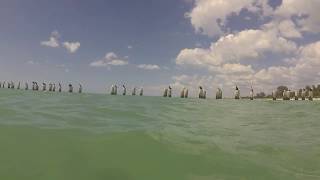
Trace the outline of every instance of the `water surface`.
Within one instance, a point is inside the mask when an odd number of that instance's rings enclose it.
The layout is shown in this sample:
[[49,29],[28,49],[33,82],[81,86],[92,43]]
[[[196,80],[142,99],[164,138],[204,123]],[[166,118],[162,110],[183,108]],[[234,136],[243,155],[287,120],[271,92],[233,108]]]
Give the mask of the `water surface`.
[[281,101],[257,100],[253,101],[245,100],[209,100],[153,97],[114,96],[91,94],[78,94],[39,92],[0,89],[0,179],[11,180],[71,180],[104,180],[108,179],[119,180],[188,180],[241,179],[282,179],[320,179],[320,102],[298,101],[285,102]]

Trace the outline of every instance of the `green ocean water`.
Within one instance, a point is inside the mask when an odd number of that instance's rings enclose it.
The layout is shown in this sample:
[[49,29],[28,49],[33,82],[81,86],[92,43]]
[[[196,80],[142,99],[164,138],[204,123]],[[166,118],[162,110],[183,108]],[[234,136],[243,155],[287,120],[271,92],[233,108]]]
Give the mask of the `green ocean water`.
[[0,89],[0,179],[7,180],[169,180],[207,180],[250,179],[254,180],[265,179],[293,180],[297,179],[306,180],[320,179],[320,102],[298,101],[285,102],[281,101],[257,100],[253,101],[245,100],[223,100],[219,101],[212,99],[208,100],[153,97],[113,96],[108,95],[55,93]]

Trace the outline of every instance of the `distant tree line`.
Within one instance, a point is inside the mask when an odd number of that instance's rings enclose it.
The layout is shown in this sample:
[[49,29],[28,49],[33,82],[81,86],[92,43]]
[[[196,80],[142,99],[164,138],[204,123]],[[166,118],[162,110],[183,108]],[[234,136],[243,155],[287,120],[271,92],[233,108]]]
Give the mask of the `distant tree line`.
[[[320,97],[320,85],[315,86],[317,85],[314,85],[310,86],[308,85],[304,88],[308,91],[307,92],[311,90],[312,89],[314,97]],[[299,89],[299,97],[301,95],[302,89]]]
[[267,95],[263,92],[259,92],[261,93],[257,93],[255,97],[256,98],[265,98],[266,96]]
[[[307,86],[303,88],[306,90],[306,96],[308,96],[308,92],[312,89],[314,97],[316,98],[320,98],[320,85],[311,85],[313,86],[307,85]],[[290,89],[286,86],[282,85],[277,87],[276,94],[277,98],[281,98],[283,96],[283,92],[286,91],[287,91]],[[255,98],[272,98],[272,95],[270,94],[266,95],[264,92],[260,92],[256,94]],[[302,88],[299,90],[298,97],[299,95],[300,97],[303,90]],[[295,92],[293,90],[291,93],[291,97],[293,97],[295,96]]]
[[[258,93],[253,97],[256,98],[265,98],[269,96],[269,95],[267,96],[264,92],[260,92]],[[249,99],[251,97],[247,96],[242,96],[241,98],[245,99]],[[271,97],[272,96],[270,96],[270,97]]]

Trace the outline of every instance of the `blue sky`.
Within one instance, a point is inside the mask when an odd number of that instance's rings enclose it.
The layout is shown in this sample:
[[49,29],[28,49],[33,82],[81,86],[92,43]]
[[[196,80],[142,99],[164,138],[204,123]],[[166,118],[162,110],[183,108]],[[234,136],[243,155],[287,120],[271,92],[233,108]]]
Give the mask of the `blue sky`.
[[[173,2],[169,0],[165,1],[146,0],[132,1],[117,0],[99,1],[66,1],[1,1],[0,20],[2,29],[0,33],[1,73],[2,79],[29,80],[65,81],[79,81],[89,85],[91,91],[103,91],[107,85],[115,82],[141,85],[145,83],[170,83],[170,76],[174,63],[174,59],[181,48],[193,46],[197,39],[193,34],[192,27],[184,17],[184,13],[190,8],[190,4],[179,1]],[[146,71],[133,67],[93,68],[87,65],[92,61],[104,57],[107,52],[113,52],[122,57],[129,56],[130,64],[154,64],[170,67],[170,70],[158,71]],[[82,43],[76,53],[71,54],[61,48],[50,48],[40,45],[40,42],[48,39],[52,31],[58,31],[62,39],[66,41],[76,41]],[[28,61],[36,63],[29,65]],[[65,66],[67,73],[61,66]]]
[[[218,0],[95,0],[91,1],[79,0],[59,0],[55,1],[37,0],[18,1],[14,0],[0,1],[0,80],[62,82],[83,83],[85,91],[94,92],[106,92],[111,84],[125,84],[129,87],[142,86],[146,88],[146,94],[153,95],[160,95],[163,88],[170,84],[175,87],[175,93],[179,93],[181,87],[187,87],[196,92],[197,85],[203,85],[208,89],[209,95],[213,95],[217,87],[225,88],[227,93],[237,84],[247,91],[249,82],[253,82],[258,90],[271,89],[281,83],[289,83],[293,89],[305,83],[318,83],[311,76],[318,76],[314,69],[299,69],[303,58],[313,59],[317,58],[305,55],[309,48],[318,51],[317,41],[319,40],[319,18],[315,17],[318,13],[311,8],[319,8],[319,1],[312,0],[305,2],[306,6],[301,6],[297,0],[283,2],[279,0],[239,0],[236,5],[232,0],[222,3]],[[313,73],[303,79],[292,76],[303,70]],[[259,38],[261,42],[254,44],[247,42],[251,38]],[[49,41],[50,37],[57,42],[57,47]],[[293,12],[289,10],[298,7],[300,9]],[[306,64],[315,68],[318,64]],[[279,74],[282,78],[274,80]],[[266,43],[274,44],[274,48]],[[262,41],[269,38],[270,42]],[[282,32],[289,29],[289,32]]]

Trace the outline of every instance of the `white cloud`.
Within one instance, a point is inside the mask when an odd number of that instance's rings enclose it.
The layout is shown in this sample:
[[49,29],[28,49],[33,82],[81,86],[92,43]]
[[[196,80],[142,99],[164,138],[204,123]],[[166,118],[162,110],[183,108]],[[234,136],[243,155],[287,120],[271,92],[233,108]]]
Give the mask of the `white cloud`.
[[35,65],[39,64],[39,63],[32,60],[30,60],[26,62],[28,63],[26,64]]
[[263,24],[263,28],[271,31],[275,31],[279,33],[279,35],[285,38],[302,38],[302,35],[298,28],[292,20],[284,19],[286,20],[274,20],[264,25]]
[[287,40],[281,37],[275,32],[271,31],[257,30],[246,30],[240,32],[236,34],[230,34],[226,36],[222,37],[216,42],[211,44],[210,48],[206,49],[201,48],[189,49],[183,49],[179,54],[176,59],[176,63],[180,65],[186,64],[187,65],[194,65],[202,67],[212,68],[214,66],[220,66],[226,63],[238,63],[243,61],[254,60],[258,60],[262,58],[266,53],[285,54],[290,54],[296,51],[297,48],[295,43]]
[[56,66],[56,67],[61,68],[65,68],[67,66],[64,64],[59,64],[57,65]]
[[228,22],[228,17],[239,14],[243,10],[245,9],[262,17],[271,17],[271,21],[276,24],[284,37],[295,38],[300,37],[299,33],[303,32],[320,33],[320,17],[318,11],[320,8],[320,0],[309,0],[305,1],[301,0],[283,0],[281,5],[274,10],[269,5],[267,0],[237,0],[233,1],[219,0],[195,0],[195,4],[192,10],[186,14],[186,17],[190,18],[190,22],[195,29],[197,33],[201,33],[209,36],[213,36],[225,34],[228,29],[226,26]]
[[208,87],[213,84],[211,83],[214,78],[212,77],[214,76],[207,76],[191,75],[181,74],[183,75],[173,76],[172,78],[174,81],[175,83],[173,84],[177,87],[183,88],[184,87],[191,89],[196,89],[200,86]]
[[130,63],[125,59],[127,58],[119,58],[114,52],[111,52],[107,53],[103,59],[96,61],[90,63],[90,66],[95,67],[101,67],[118,66],[122,66],[127,65]]
[[31,60],[27,61],[27,64],[35,64],[35,62]]
[[71,71],[70,70],[65,64],[59,64],[55,66],[60,69],[61,69],[65,70],[63,71],[67,73]]
[[[250,82],[253,82],[257,91],[265,91],[269,92],[280,85],[287,85],[289,88],[294,89],[302,88],[306,85],[319,84],[318,80],[320,77],[319,71],[320,67],[320,41],[303,46],[296,50],[295,57],[290,59],[287,59],[289,66],[281,65],[283,66],[270,66],[266,68],[258,69],[253,69],[251,65],[246,65],[238,63],[222,63],[218,65],[212,65],[212,63],[207,63],[206,58],[202,61],[196,61],[202,63],[200,67],[209,69],[211,73],[205,77],[215,76],[208,83],[219,84],[229,90],[233,88],[235,85],[239,85],[248,91]],[[188,80],[186,77],[181,79],[175,79],[175,83],[186,84],[181,83],[185,81],[197,84],[195,79],[194,81]],[[207,54],[202,57],[212,57]],[[231,95],[232,91],[228,94]]]
[[224,74],[241,75],[249,75],[253,73],[254,73],[254,71],[251,66],[251,65],[234,64],[224,64],[220,69],[219,67],[219,72],[220,74]]
[[320,15],[319,17],[320,1],[318,0],[309,0],[305,1],[299,0],[283,0],[281,6],[277,8],[277,9],[274,14],[275,17],[278,18],[290,19],[294,18],[297,25],[300,31],[305,32],[319,33],[320,31]]
[[292,38],[300,38],[302,37],[301,33],[297,30],[296,25],[292,22],[294,21],[288,20],[283,20],[285,21],[281,21],[278,26],[279,26],[279,30],[281,34],[283,37]]
[[282,66],[272,66],[268,68],[261,70],[255,74],[255,78],[261,83],[267,85],[271,83],[271,85],[282,84],[290,84],[293,88],[297,88],[302,87],[307,84],[315,84],[320,82],[316,79],[319,79],[320,77],[318,73],[320,68],[320,41],[313,43],[306,46],[300,48],[299,53],[296,60],[294,65],[288,67]]
[[[184,75],[173,78],[174,84],[183,86],[202,83],[219,85],[231,90],[236,84],[248,89],[250,85],[252,81],[257,91],[269,91],[280,85],[288,85],[291,89],[300,88],[308,84],[318,84],[320,64],[320,41],[309,44],[303,45],[305,36],[308,33],[320,34],[320,17],[318,12],[320,8],[320,0],[314,0],[302,1],[298,0],[283,0],[281,5],[273,10],[268,4],[268,0],[242,0],[236,1],[214,0],[195,0],[194,7],[187,15],[196,32],[213,37],[220,35],[219,39],[206,49],[202,47],[186,49],[182,49],[176,58],[176,64],[181,66],[202,68],[209,71],[201,72],[209,74],[201,76],[196,75],[192,76]],[[227,26],[229,16],[237,16],[244,8],[258,16],[266,23],[255,29],[249,29],[230,34],[234,30]],[[273,65],[274,60],[266,63],[270,58],[279,59],[278,65]],[[206,79],[205,83],[202,79]]]
[[222,88],[224,96],[231,96],[236,85],[240,87],[242,95],[245,96],[249,95],[249,91],[252,82],[255,92],[259,92],[263,91],[269,93],[280,85],[285,85],[293,90],[297,90],[306,86],[307,85],[319,84],[320,75],[319,71],[320,67],[320,41],[300,47],[297,51],[296,56],[290,60],[293,63],[288,66],[272,66],[265,68],[254,70],[250,65],[234,64],[223,64],[220,66],[214,66],[214,71],[206,75],[197,75],[199,74],[190,75],[184,74],[171,77],[173,81],[172,85],[174,90],[178,93],[184,87],[190,88],[189,89],[190,96],[196,96],[198,90],[198,86],[204,86],[208,93],[208,96],[214,96],[217,87]]
[[63,44],[63,48],[64,47],[71,53],[75,53],[80,47],[80,42],[64,42]]
[[126,65],[129,63],[127,61],[118,59],[114,59],[116,60],[113,60],[107,63],[110,65],[117,66],[121,66]]
[[130,45],[129,44],[128,49],[132,49],[134,47]]
[[[56,48],[60,47],[60,41],[59,43],[60,37],[60,35],[58,31],[53,31],[50,36],[48,41],[43,41],[40,43],[43,47],[44,46]],[[62,46],[67,49],[70,53],[75,53],[80,47],[80,42],[66,42],[62,43]]]
[[251,12],[258,13],[269,14],[272,10],[270,6],[268,5],[267,0],[236,0],[232,1],[224,0],[196,0],[194,8],[188,13],[185,15],[190,19],[191,23],[197,32],[210,36],[220,35],[224,33],[223,28],[227,23],[227,19],[230,15],[235,14],[240,14],[241,10],[246,9]]
[[56,48],[57,47],[59,47],[59,40],[60,36],[58,32],[59,31],[54,31],[50,34],[52,35],[50,36],[48,41],[42,41],[40,44],[44,46]]
[[177,94],[178,95],[182,89],[183,88],[188,88],[190,98],[191,97],[196,97],[197,95],[199,85],[200,86],[202,86],[207,92],[208,90],[208,95],[210,94],[209,91],[212,91],[214,85],[216,85],[216,83],[214,83],[214,77],[209,75],[207,76],[201,76],[196,74],[194,75],[189,75],[183,74],[181,75],[173,76],[172,79],[174,83],[172,84],[171,85],[174,90],[175,94]]
[[195,44],[195,46],[200,48],[201,46],[202,48],[202,43],[198,42]]
[[137,65],[137,67],[142,69],[149,70],[158,70],[161,68],[157,65],[147,64],[139,64],[141,65]]
[[247,16],[243,19],[250,21],[248,20],[251,20],[251,17]]

